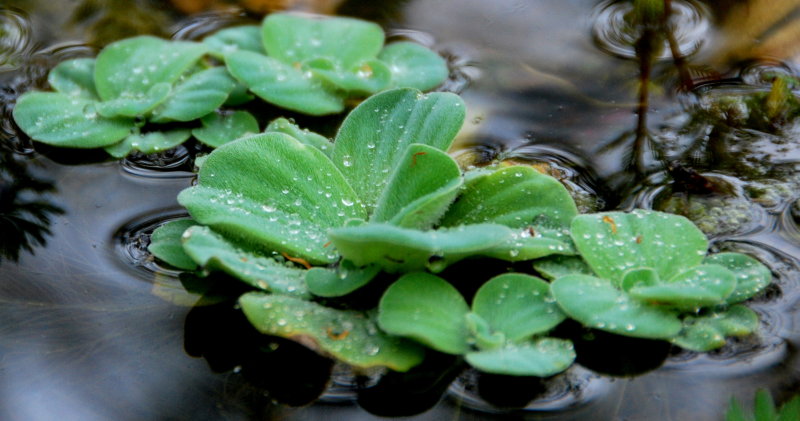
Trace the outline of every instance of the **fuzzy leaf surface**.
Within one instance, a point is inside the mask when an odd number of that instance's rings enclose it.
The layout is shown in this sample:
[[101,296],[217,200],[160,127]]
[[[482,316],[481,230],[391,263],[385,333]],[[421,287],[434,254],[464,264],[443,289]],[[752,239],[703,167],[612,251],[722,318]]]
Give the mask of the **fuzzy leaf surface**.
[[197,264],[184,250],[181,237],[188,228],[198,225],[196,222],[190,219],[181,219],[169,222],[157,228],[151,235],[148,251],[161,260],[177,268],[185,270],[193,270],[197,268]]
[[61,62],[56,67],[52,69],[48,75],[48,82],[53,89],[68,96],[77,97],[94,100],[99,99],[95,86],[94,77],[95,59],[91,58],[79,58]]
[[548,377],[566,370],[573,362],[576,355],[571,341],[553,338],[539,338],[537,339],[516,344],[508,344],[503,347],[494,349],[468,353],[465,358],[470,365],[484,372],[516,376],[527,376]]
[[284,133],[293,137],[302,143],[317,148],[328,156],[332,153],[333,147],[332,143],[328,138],[306,129],[302,129],[297,125],[286,119],[281,117],[272,121],[265,130],[265,132],[277,132]]
[[725,311],[715,312],[698,317],[690,316],[683,320],[683,328],[677,336],[670,341],[683,348],[694,351],[705,352],[721,347],[726,344],[726,337],[733,336],[745,336],[757,330],[759,323],[757,313],[743,305],[734,305]]
[[724,303],[736,286],[736,278],[733,272],[719,265],[710,265],[706,264],[693,267],[677,274],[668,280],[649,284],[641,283],[630,288],[627,293],[632,297],[643,301],[665,305],[687,310]]
[[258,122],[253,115],[246,111],[235,111],[223,113],[211,113],[203,117],[201,120],[202,127],[192,130],[192,135],[206,145],[217,148],[231,141],[250,134],[257,134],[259,130]]
[[228,54],[238,51],[249,51],[264,54],[266,53],[263,46],[261,32],[261,27],[257,25],[244,25],[222,29],[204,38],[202,42],[211,50],[212,54],[222,57]]
[[223,67],[213,67],[193,74],[175,86],[170,95],[166,100],[153,110],[151,118],[154,122],[179,121],[191,121],[202,117],[212,112],[224,103],[235,86],[235,82]]
[[155,153],[167,150],[175,147],[186,141],[192,135],[189,129],[181,129],[164,132],[152,132],[144,134],[132,134],[119,143],[104,148],[112,156],[116,158],[123,158],[131,152],[135,150],[147,154]]
[[378,58],[387,64],[391,72],[391,87],[405,87],[414,88],[424,91],[430,90],[438,86],[447,79],[449,72],[446,61],[435,52],[421,45],[410,42],[395,42],[386,46],[380,53]]
[[305,279],[309,289],[313,294],[323,297],[337,297],[346,295],[360,288],[370,282],[380,271],[380,267],[376,265],[372,265],[364,267],[357,267],[347,260],[343,260],[337,268],[333,269],[316,267],[307,271]]
[[719,253],[707,257],[703,262],[707,264],[716,264],[727,268],[735,274],[737,283],[734,291],[728,296],[727,300],[728,304],[735,304],[746,300],[763,290],[771,281],[771,272],[769,268],[757,260],[749,256],[739,253]]
[[328,354],[345,363],[362,368],[384,366],[397,371],[406,371],[421,362],[424,357],[424,350],[412,342],[387,335],[380,331],[373,320],[360,312],[340,310],[325,307],[315,303],[292,297],[271,295],[253,292],[245,294],[238,299],[243,312],[256,329],[265,334],[296,340],[323,354]]
[[367,96],[389,87],[392,75],[388,66],[382,61],[375,59],[369,59],[357,64],[351,68],[341,68],[332,60],[325,58],[319,58],[304,62],[305,66],[311,70],[314,75],[339,89],[353,95],[363,95]]

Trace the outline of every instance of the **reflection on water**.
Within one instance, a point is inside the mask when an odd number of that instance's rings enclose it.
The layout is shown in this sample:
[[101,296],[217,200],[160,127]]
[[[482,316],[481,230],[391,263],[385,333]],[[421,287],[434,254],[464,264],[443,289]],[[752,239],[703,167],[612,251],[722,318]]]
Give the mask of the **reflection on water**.
[[[732,394],[749,403],[756,387],[768,387],[779,401],[798,391],[797,331],[800,272],[800,171],[798,84],[800,0],[705,1],[675,0],[668,2],[673,13],[649,20],[635,14],[631,1],[551,0],[528,2],[514,0],[300,1],[241,1],[250,13],[230,1],[68,1],[10,0],[0,14],[0,140],[9,152],[0,153],[0,217],[35,208],[15,221],[18,232],[0,225],[3,247],[16,232],[18,240],[0,270],[0,420],[198,419],[377,420],[379,415],[414,415],[413,420],[495,420],[510,412],[519,419],[719,420]],[[149,228],[177,216],[176,194],[191,183],[190,172],[197,149],[190,145],[159,155],[131,157],[121,163],[105,161],[103,156],[31,145],[9,118],[16,96],[33,87],[45,88],[47,70],[64,58],[92,55],[95,48],[130,34],[150,33],[197,40],[213,29],[258,20],[252,13],[257,4],[371,17],[385,24],[391,35],[428,43],[448,57],[453,72],[445,89],[463,92],[470,114],[455,151],[461,163],[481,165],[499,160],[511,165],[531,165],[564,181],[585,210],[638,207],[664,209],[693,218],[711,237],[714,250],[739,250],[758,257],[776,273],[776,283],[750,305],[761,315],[762,332],[706,355],[656,345],[645,355],[620,357],[619,349],[644,349],[574,326],[561,326],[562,335],[580,335],[591,352],[565,374],[544,380],[498,378],[461,371],[460,362],[440,355],[410,374],[350,373],[297,345],[255,334],[229,299],[240,285],[223,276],[201,281],[157,265],[144,251]],[[323,393],[331,375],[337,386],[313,406],[293,407],[275,404],[304,405]],[[331,119],[306,119],[300,122],[331,133]],[[201,15],[184,16],[190,6]]]

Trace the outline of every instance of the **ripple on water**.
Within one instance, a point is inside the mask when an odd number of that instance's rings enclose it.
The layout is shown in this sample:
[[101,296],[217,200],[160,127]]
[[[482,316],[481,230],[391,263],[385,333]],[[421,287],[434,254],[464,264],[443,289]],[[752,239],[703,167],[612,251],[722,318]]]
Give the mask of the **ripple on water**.
[[0,72],[14,70],[20,67],[24,61],[26,56],[30,55],[32,48],[32,28],[31,23],[27,15],[24,11],[14,8],[0,8],[0,47]]
[[147,249],[150,243],[150,236],[155,229],[171,221],[187,218],[188,214],[182,209],[172,209],[160,210],[138,216],[127,222],[113,233],[114,250],[117,258],[139,278],[154,282],[157,277],[173,278],[177,282],[178,275],[182,272],[157,261]]
[[127,173],[132,175],[150,178],[190,178],[195,175],[192,173],[193,165],[192,155],[186,145],[180,145],[169,150],[153,154],[144,154],[135,152],[129,155],[121,161],[121,167]]
[[[527,403],[523,403],[514,408],[504,408],[489,402],[481,395],[480,390],[482,381],[481,376],[486,376],[475,370],[467,370],[452,383],[448,391],[448,398],[460,405],[479,412],[497,414],[549,413],[564,412],[577,409],[602,398],[610,393],[613,380],[599,375],[578,365],[574,365],[564,373],[545,379],[523,377],[516,379],[522,382],[535,381],[540,384],[520,386],[523,390],[507,391],[512,394],[531,392],[535,394]],[[513,377],[502,376],[501,384],[507,384],[512,381]],[[503,393],[503,391],[492,390],[493,393]],[[484,387],[490,386],[486,383]]]
[[233,7],[201,13],[193,15],[175,24],[171,31],[173,40],[185,40],[198,41],[210,34],[224,28],[245,24],[257,24],[258,22],[248,18],[246,12],[239,8]]
[[[632,59],[638,57],[634,47],[641,34],[641,28],[630,24],[625,20],[633,11],[633,2],[613,0],[609,0],[599,4],[596,8],[592,30],[592,35],[596,46],[607,53],[621,58]],[[673,0],[671,4],[672,12],[669,19],[669,27],[674,29],[673,35],[677,45],[677,50],[682,57],[688,56],[699,50],[705,40],[709,38],[712,26],[709,20],[710,15],[706,7],[698,2],[690,0]],[[656,58],[664,60],[672,58],[672,54],[666,38],[660,54]]]

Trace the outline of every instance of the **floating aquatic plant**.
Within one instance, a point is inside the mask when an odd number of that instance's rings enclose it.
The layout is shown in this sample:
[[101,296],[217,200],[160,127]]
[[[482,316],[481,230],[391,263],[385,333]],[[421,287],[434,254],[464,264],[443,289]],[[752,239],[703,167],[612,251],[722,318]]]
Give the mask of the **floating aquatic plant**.
[[748,256],[738,253],[723,253],[707,256],[708,242],[700,230],[684,217],[652,211],[636,210],[630,213],[612,212],[577,216],[571,223],[571,236],[582,259],[540,264],[541,270],[553,276],[552,291],[560,307],[572,318],[588,326],[622,335],[644,338],[669,340],[686,349],[705,351],[724,345],[726,336],[742,336],[753,332],[758,327],[758,318],[753,311],[739,303],[755,295],[769,284],[772,274],[763,264]]
[[314,16],[276,13],[266,17],[261,26],[241,26],[223,30],[205,39],[216,55],[225,61],[230,73],[257,95],[266,101],[286,109],[313,115],[335,114],[344,111],[346,99],[362,98],[386,89],[404,87],[429,90],[439,85],[448,77],[447,64],[439,55],[425,47],[411,42],[395,42],[384,47],[384,31],[376,24],[351,18]]
[[735,398],[731,398],[731,402],[725,418],[726,421],[794,421],[800,419],[800,396],[795,396],[778,409],[775,404],[769,392],[765,389],[759,389],[755,395],[753,411],[749,413],[743,409],[739,402]]

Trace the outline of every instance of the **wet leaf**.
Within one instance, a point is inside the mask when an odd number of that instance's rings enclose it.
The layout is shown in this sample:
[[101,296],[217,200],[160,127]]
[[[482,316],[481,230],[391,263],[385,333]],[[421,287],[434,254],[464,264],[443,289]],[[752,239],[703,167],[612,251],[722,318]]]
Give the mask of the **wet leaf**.
[[578,274],[589,275],[594,276],[594,273],[581,257],[577,256],[554,255],[538,259],[533,262],[533,266],[541,275],[550,280],[553,280],[565,275]]
[[133,126],[133,120],[128,118],[105,118],[99,115],[96,110],[97,102],[78,97],[71,97],[61,93],[43,92],[30,92],[19,97],[13,111],[13,116],[16,123],[27,135],[38,141],[55,146],[83,148],[95,148],[115,144],[129,135]]
[[435,52],[423,46],[410,42],[395,42],[386,46],[380,53],[378,58],[386,63],[391,71],[391,87],[410,87],[425,91],[430,90],[438,86],[447,79],[449,73],[446,61]]
[[708,242],[702,232],[687,219],[681,216],[645,210],[635,210],[631,213],[611,212],[576,216],[572,223],[572,236],[578,250],[588,264],[599,277],[611,280],[618,287],[628,269],[643,267],[653,268],[661,279],[669,279],[685,269],[698,265],[702,262],[708,247]]
[[365,203],[369,213],[373,209],[390,176],[390,172],[401,158],[411,143],[425,144],[443,151],[447,150],[463,123],[465,113],[463,101],[457,95],[446,93],[434,93],[425,95],[414,89],[396,89],[372,96],[355,108],[346,118],[337,134],[334,146],[333,160]]
[[384,294],[379,304],[378,323],[383,330],[391,334],[411,338],[438,351],[453,354],[462,354],[468,351],[466,316],[469,311],[467,303],[458,291],[446,281],[436,276],[425,273],[411,273],[403,276],[390,286]]
[[485,320],[493,331],[503,333],[509,341],[516,342],[527,339],[534,335],[546,332],[562,322],[566,317],[556,303],[550,292],[550,284],[538,278],[523,274],[514,273],[500,275],[491,279],[480,288],[474,298],[472,305],[473,312]]
[[325,247],[328,242],[327,231],[331,228],[343,226],[347,220],[353,218],[366,219],[366,214],[358,204],[358,197],[342,175],[326,156],[316,148],[304,145],[290,136],[280,133],[267,133],[244,138],[224,145],[211,153],[199,172],[198,185],[185,190],[178,197],[180,203],[187,208],[195,220],[249,247],[259,250],[284,252],[290,257],[304,259],[311,264],[325,264],[334,262],[338,257],[333,250]]
[[546,230],[537,228],[532,229],[537,233],[531,235],[530,230],[526,229],[522,231],[512,231],[512,235],[505,241],[489,248],[481,253],[485,256],[512,262],[531,260],[555,254],[563,254],[567,255],[574,254],[574,249],[570,243],[565,241],[569,238],[561,238],[550,236],[540,235]]
[[657,285],[660,283],[660,278],[657,272],[651,268],[644,267],[642,268],[638,268],[632,269],[626,272],[620,285],[622,290],[627,291],[636,286],[641,287],[647,287]]
[[744,305],[736,305],[731,307],[726,311],[720,311],[697,317],[693,316],[686,317],[683,322],[683,328],[677,336],[670,341],[681,347],[690,350],[702,352],[709,351],[723,346],[726,342],[726,337],[735,336],[744,336],[752,333],[758,328],[759,323],[757,314]]
[[182,237],[183,247],[187,255],[206,270],[213,270],[222,271],[252,286],[275,294],[295,296],[302,298],[310,298],[305,282],[306,270],[280,262],[256,252],[238,247],[221,235],[204,226],[196,226],[185,231]]
[[101,99],[106,101],[124,97],[134,97],[147,94],[155,84],[165,83],[171,86],[207,52],[208,48],[200,43],[169,41],[150,36],[139,36],[115,42],[109,45],[98,54],[95,66],[95,80],[97,91]]
[[321,81],[314,79],[309,72],[305,72],[289,64],[284,63],[274,58],[247,51],[239,51],[229,54],[226,58],[226,65],[232,75],[247,86],[254,93],[266,101],[287,109],[313,115],[322,115],[339,113],[344,110],[344,99],[334,91],[324,86]]
[[771,271],[767,267],[757,260],[749,256],[739,253],[721,253],[709,256],[703,261],[707,264],[716,264],[727,268],[735,274],[737,283],[735,290],[727,297],[727,304],[733,304],[738,303],[748,299],[763,290],[771,281]]
[[262,333],[292,339],[304,344],[319,352],[330,355],[341,361],[356,367],[365,368],[379,366],[384,366],[397,371],[406,371],[421,362],[424,356],[424,350],[412,342],[387,335],[380,331],[373,320],[360,312],[339,310],[325,307],[315,303],[291,297],[270,295],[261,293],[247,293],[240,297],[239,302],[249,321]]
[[235,111],[227,113],[211,113],[205,116],[201,119],[202,127],[192,130],[192,135],[206,145],[216,148],[231,141],[247,135],[260,133],[258,123],[254,116],[246,111]]
[[516,344],[509,344],[501,348],[470,353],[466,354],[466,359],[469,364],[482,371],[491,373],[518,376],[529,376],[548,377],[566,370],[573,362],[576,355],[571,342],[567,340],[552,338],[540,338]]
[[465,190],[447,212],[441,222],[443,226],[452,226],[475,223],[498,223],[514,228],[523,228],[533,225],[542,224],[555,227],[567,227],[572,219],[577,215],[576,205],[564,186],[554,178],[540,173],[530,167],[514,166],[483,174],[469,179],[465,186]]
[[95,87],[94,74],[95,59],[91,58],[81,58],[63,61],[50,71],[48,75],[48,82],[53,89],[68,96],[79,97],[92,100],[98,100],[99,98]]
[[235,82],[224,68],[214,67],[194,73],[176,85],[167,99],[152,111],[151,121],[156,122],[179,121],[191,121],[202,117],[212,112],[224,103],[235,86]]
[[427,268],[437,271],[444,269],[448,265],[469,256],[479,255],[484,251],[504,241],[511,236],[511,232],[507,227],[496,224],[477,224],[448,229],[425,231],[404,228],[382,223],[371,223],[363,225],[337,228],[330,231],[328,235],[340,254],[357,265],[377,264],[390,273],[419,270]]
[[631,298],[623,292],[614,287],[610,281],[587,275],[568,275],[557,278],[550,286],[557,303],[568,316],[587,326],[627,336],[656,339],[669,339],[681,331],[681,323],[676,312],[647,304]]
[[[736,278],[733,272],[719,265],[698,265],[677,274],[668,280],[635,284],[627,291],[631,297],[647,302],[675,307],[685,310],[692,310],[702,307],[725,303],[725,298],[729,296],[736,286]],[[628,279],[631,273],[627,273],[624,282]]]
[[234,27],[222,29],[204,38],[202,42],[210,49],[212,53],[219,57],[223,57],[228,54],[238,51],[250,51],[258,53],[266,54],[262,42],[261,27],[257,25],[243,25]]
[[265,19],[262,25],[263,42],[268,55],[288,64],[299,63],[319,57],[325,57],[334,61],[343,68],[349,68],[365,60],[377,56],[383,45],[385,32],[376,24],[361,20],[342,17],[304,16],[289,14],[272,14]]
[[131,152],[135,150],[146,154],[150,154],[164,151],[175,147],[181,144],[191,136],[190,130],[185,129],[162,132],[151,132],[144,134],[131,134],[119,143],[104,148],[112,156],[116,158],[122,158],[126,156]]
[[439,220],[458,193],[462,182],[460,170],[456,162],[445,153],[435,148],[420,144],[411,144],[407,149],[405,155],[398,161],[386,186],[378,200],[370,221],[375,222],[387,222],[404,228],[429,229]]
[[360,288],[370,282],[380,271],[380,267],[376,265],[372,265],[364,267],[358,267],[344,259],[336,269],[320,268],[313,268],[307,271],[305,279],[309,289],[313,294],[323,297],[337,297],[346,295]]
[[318,58],[304,62],[304,65],[318,78],[352,95],[369,95],[388,88],[392,77],[389,67],[383,62],[377,59],[369,59],[357,64],[351,68],[340,68],[335,62],[328,58]]
[[169,83],[157,83],[144,93],[126,93],[117,98],[98,103],[96,108],[98,113],[105,117],[115,117],[119,116],[130,117],[138,117],[143,116],[151,111],[164,102],[170,95],[172,88]]
[[271,122],[266,129],[265,132],[277,132],[284,133],[293,137],[302,143],[316,148],[329,156],[331,155],[333,148],[332,142],[327,138],[323,136],[306,129],[302,129],[298,126],[285,118],[277,118]]
[[190,219],[181,219],[168,222],[155,230],[150,237],[150,243],[148,247],[148,251],[161,260],[179,269],[188,270],[193,270],[197,268],[195,261],[184,251],[181,239],[184,232],[189,228],[198,224]]

